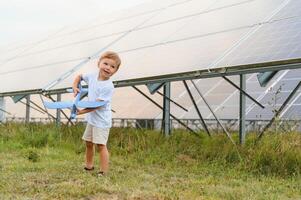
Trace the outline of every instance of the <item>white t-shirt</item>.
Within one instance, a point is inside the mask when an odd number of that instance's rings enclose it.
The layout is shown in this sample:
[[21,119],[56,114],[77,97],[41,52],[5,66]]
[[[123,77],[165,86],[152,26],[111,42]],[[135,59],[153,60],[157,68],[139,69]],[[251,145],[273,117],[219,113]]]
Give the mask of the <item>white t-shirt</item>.
[[101,100],[108,101],[108,103],[94,111],[89,113],[87,113],[86,118],[87,122],[92,125],[96,127],[103,128],[110,128],[112,125],[111,103],[111,102],[114,89],[114,86],[111,80],[98,80],[98,73],[91,73],[89,74],[84,74],[83,73],[82,78],[88,85],[88,100],[90,101],[94,101]]

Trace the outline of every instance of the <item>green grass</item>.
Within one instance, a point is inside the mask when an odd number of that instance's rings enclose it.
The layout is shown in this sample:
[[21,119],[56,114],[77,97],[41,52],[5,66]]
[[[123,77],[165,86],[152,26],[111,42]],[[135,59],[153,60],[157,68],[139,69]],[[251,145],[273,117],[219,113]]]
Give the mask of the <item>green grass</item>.
[[[204,134],[198,138],[182,130],[177,130],[168,138],[163,137],[159,132],[146,130],[126,129],[112,129],[108,145],[111,157],[110,162],[110,172],[108,176],[99,178],[95,175],[96,171],[89,173],[83,171],[83,164],[85,147],[80,138],[84,129],[83,125],[69,127],[63,126],[58,128],[53,125],[25,124],[6,124],[0,126],[0,199],[265,199],[301,199],[301,134],[297,133],[275,134],[267,134],[260,143],[254,144],[255,134],[250,134],[245,145],[236,149],[224,135],[215,135],[210,139]],[[99,165],[96,158],[95,166]],[[242,159],[238,157],[238,150]]]

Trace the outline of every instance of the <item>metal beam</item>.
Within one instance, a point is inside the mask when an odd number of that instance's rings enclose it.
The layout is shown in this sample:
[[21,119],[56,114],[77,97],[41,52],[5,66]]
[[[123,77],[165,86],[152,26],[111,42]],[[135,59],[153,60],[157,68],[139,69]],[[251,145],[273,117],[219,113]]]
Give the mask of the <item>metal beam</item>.
[[257,78],[259,83],[261,87],[266,87],[266,86],[270,81],[278,72],[279,71],[269,71],[271,72],[266,72],[257,74]]
[[271,71],[277,71],[291,69],[296,69],[301,68],[301,58],[296,59],[286,60],[281,61],[277,61],[261,63],[242,65],[215,68],[211,69],[205,68],[201,66],[198,68],[204,68],[201,70],[193,71],[181,73],[171,74],[166,75],[149,77],[141,78],[126,80],[121,80],[114,82],[115,87],[122,87],[135,85],[139,85],[151,83],[169,82],[187,80],[195,79],[208,78],[227,76],[245,74],[264,72]]
[[[223,76],[222,76],[224,79],[234,87],[240,91],[240,93],[242,93],[252,100],[252,101],[262,108],[264,109],[265,107],[259,102],[251,96],[246,92],[245,91],[246,87],[245,89],[245,86],[243,90],[241,87],[239,87],[229,79],[227,77]],[[240,77],[242,76],[241,74]],[[247,78],[243,78],[245,79]],[[245,81],[247,80],[243,80]]]
[[29,103],[30,103],[29,105],[28,103],[24,102],[23,101],[24,100],[22,100],[18,102],[24,104],[22,105],[28,106],[32,109],[37,111],[43,114],[45,114],[45,113],[37,108],[36,108],[31,105],[30,105],[32,102],[30,99]]
[[[135,86],[132,86],[132,87],[146,98],[162,110],[163,110],[163,107],[161,106],[156,102],[145,94]],[[171,113],[170,116],[183,126],[186,128],[192,133],[197,136],[199,136],[195,131],[190,128],[184,123],[182,122],[173,115]]]
[[[32,107],[34,106],[29,105],[30,107],[31,108],[43,114],[47,114],[46,113],[54,119],[55,119],[55,117],[49,113],[48,112],[46,109],[44,109],[40,106],[31,100],[30,99],[30,104],[32,104],[38,108]],[[27,105],[28,104],[21,102],[23,101],[19,101],[22,103]]]
[[301,80],[294,89],[287,98],[279,109],[275,114],[273,118],[271,120],[263,129],[259,135],[257,139],[258,142],[262,137],[265,131],[268,130],[278,116],[279,116],[286,106],[296,93],[300,87],[301,85]]
[[[62,110],[58,109],[56,111],[56,122],[57,126],[60,126],[61,122],[61,111]],[[61,101],[61,94],[57,94],[57,101]]]
[[205,98],[201,93],[199,89],[196,85],[192,79],[191,81],[192,83],[195,88],[200,96],[201,96],[202,99],[207,106],[210,111],[214,117],[217,121],[218,123],[222,128],[224,132],[233,144],[236,145],[230,134],[220,121],[211,107]]
[[35,94],[39,94],[43,92],[42,91],[41,89],[34,89],[32,90],[24,90],[16,91],[4,92],[0,93],[0,97],[13,96],[22,95],[26,96],[25,95]]
[[[30,99],[30,104],[32,104],[38,108],[36,108],[30,105],[31,108],[43,114],[47,113],[46,112],[46,110],[42,108],[37,104],[31,100]],[[22,101],[19,102],[24,103]]]
[[246,88],[246,75],[240,75],[240,98],[239,115],[239,138],[240,144],[244,144],[245,143],[246,131],[246,97],[244,92]]
[[0,122],[1,124],[4,120],[5,122],[5,114],[9,114],[10,116],[10,113],[4,110],[5,108],[5,99],[2,97],[0,97]]
[[25,122],[28,123],[29,123],[30,119],[30,95],[27,95],[26,98],[26,111]]
[[150,93],[153,94],[159,90],[165,83],[153,83],[151,84],[146,84],[147,87]]
[[[192,71],[188,72],[171,74],[158,76],[147,77],[134,79],[122,80],[114,81],[115,87],[121,87],[138,85],[142,85],[154,83],[160,83],[178,81],[195,79],[208,78],[227,76],[234,75],[246,74],[263,72],[272,71],[277,71],[291,69],[296,69],[301,68],[301,58],[296,58],[298,59],[293,59],[276,61],[260,63],[248,64],[244,65],[228,66],[222,66],[215,68],[209,69],[203,66],[199,66],[200,70]],[[21,95],[34,94],[49,94],[66,93],[66,88],[57,89],[51,90],[42,90],[40,87],[39,89],[16,91],[4,92],[0,93],[0,97],[9,96]]]
[[9,112],[1,108],[0,107],[0,111],[7,114],[11,115],[13,114]]
[[166,96],[163,96],[165,95],[160,92],[158,90],[157,93],[163,97],[167,98],[170,102],[174,103],[175,105],[187,112],[188,112],[188,109],[187,109],[176,102],[170,98]]
[[16,103],[20,101],[25,97],[27,96],[25,95],[18,95],[14,96],[11,96],[12,100],[13,98],[14,103]]
[[202,125],[204,129],[208,135],[209,136],[211,136],[207,126],[201,114],[195,101],[190,90],[189,89],[189,88],[185,80],[183,82],[186,89],[190,97],[191,101],[192,101],[195,108],[201,121]]
[[164,89],[163,87],[164,92],[163,105],[163,114],[164,112],[163,119],[163,132],[165,136],[169,136],[171,131],[170,118],[170,100],[169,102],[171,90],[171,86],[170,82],[168,82],[164,84]]

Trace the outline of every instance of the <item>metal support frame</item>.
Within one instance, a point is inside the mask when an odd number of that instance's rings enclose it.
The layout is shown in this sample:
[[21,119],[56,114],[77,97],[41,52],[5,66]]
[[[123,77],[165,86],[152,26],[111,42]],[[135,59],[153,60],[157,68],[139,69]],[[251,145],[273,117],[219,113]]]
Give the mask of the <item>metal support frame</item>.
[[[133,86],[142,85],[153,83],[160,83],[176,81],[189,80],[194,79],[209,78],[235,75],[255,73],[271,71],[277,71],[291,69],[296,69],[301,68],[301,57],[296,59],[292,59],[286,60],[257,63],[242,65],[231,66],[215,68],[208,70],[208,68],[200,67],[205,69],[200,70],[181,73],[177,73],[173,74],[157,76],[140,78],[131,79],[114,81],[114,85],[116,88],[119,87]],[[19,91],[1,92],[0,97],[9,96],[21,95],[34,94],[41,94],[45,95],[61,93],[66,93],[66,89],[71,88],[66,86],[66,88],[43,90],[42,88],[38,89],[25,90]]]
[[[61,122],[61,109],[57,109],[56,112],[56,122],[57,126],[60,126]],[[57,101],[61,101],[61,94],[57,94]]]
[[1,108],[0,107],[0,111],[7,114],[11,115],[13,114],[9,112]]
[[246,97],[244,93],[241,91],[245,91],[246,87],[246,75],[240,75],[240,98],[239,115],[239,140],[240,144],[244,144],[245,143],[246,133]]
[[167,98],[170,102],[174,103],[174,104],[187,112],[188,110],[176,102],[171,99],[171,98],[164,96],[164,94],[163,94],[158,90],[162,89],[160,88],[163,87],[166,82],[162,83],[158,83],[146,84],[146,86],[148,89],[150,93],[151,95],[152,93],[152,95],[156,93],[162,96],[163,97]]
[[192,79],[191,81],[192,83],[195,88],[200,96],[201,96],[202,99],[207,106],[210,111],[214,117],[217,121],[217,122],[222,128],[224,132],[233,144],[235,144],[235,143],[230,134],[220,121],[211,107],[205,98],[201,93],[199,89],[196,85]]
[[[55,117],[49,113],[48,114],[47,110],[44,109],[37,104],[31,100],[28,102],[31,104],[26,103],[27,102],[23,102],[21,99],[20,101],[17,101],[25,105],[30,107],[30,108],[39,112],[43,114],[47,113],[48,115],[54,119],[55,119]],[[31,105],[32,104],[35,106],[37,107],[34,107]]]
[[14,96],[10,96],[14,102],[15,103],[19,102],[21,100],[25,97],[27,96],[25,95],[16,95]]
[[43,100],[42,95],[39,95],[40,99],[43,104],[44,109],[48,116],[48,118],[49,120],[51,116],[55,121],[56,118],[49,113],[43,102],[45,101]]
[[30,106],[31,102],[33,101],[30,100],[29,102],[30,104],[26,103],[28,102],[23,102],[21,99],[19,102],[24,105],[27,106],[28,106],[32,109],[37,111],[43,114],[46,114],[44,112],[36,108],[31,105]]
[[165,95],[158,91],[156,93],[162,96],[163,97],[167,98],[171,103],[173,103],[180,108],[187,112],[188,112],[188,109],[187,109],[178,103],[173,100],[169,97],[165,96]]
[[[27,124],[30,120],[30,108],[31,108],[43,114],[47,113],[48,115],[54,119],[56,119],[55,117],[47,112],[48,111],[44,109],[30,99],[30,95],[27,95],[26,98],[26,103],[21,100],[19,102],[25,105],[26,107],[26,115],[25,120]],[[34,107],[30,104],[32,104],[38,108],[36,108]]]
[[[156,102],[145,94],[139,89],[135,86],[132,86],[133,88],[146,98],[162,110],[163,110],[163,107],[161,106]],[[197,136],[199,136],[195,131],[190,128],[184,123],[180,121],[180,120],[170,113],[170,116],[183,126],[187,129],[192,133]]]
[[163,90],[164,90],[163,105],[163,117],[162,124],[163,132],[165,136],[169,136],[171,132],[170,117],[170,98],[171,88],[171,84],[170,82],[166,82],[164,85]]
[[266,87],[266,86],[270,81],[278,72],[279,71],[267,71],[269,72],[265,72],[257,74],[257,78],[259,83],[261,87]]
[[[38,109],[35,108],[35,110],[36,110],[44,114],[46,113],[52,117],[54,120],[55,118],[55,117],[47,112],[47,110],[42,108],[42,107],[35,103],[36,102],[30,101],[31,104],[35,105]],[[32,105],[31,108],[33,108]],[[38,110],[39,109],[41,110]]]
[[30,119],[30,95],[27,95],[26,98],[26,111],[25,122],[28,123],[29,123]]
[[189,88],[185,80],[183,80],[184,85],[190,97],[191,101],[192,101],[195,108],[201,121],[202,125],[204,129],[208,135],[209,136],[211,136],[208,128],[200,112],[194,99],[190,90],[189,89]]
[[164,82],[162,83],[156,83],[146,84],[146,86],[151,94],[154,94],[155,92],[159,92],[157,91],[166,83]]
[[[243,89],[240,87],[239,87],[229,79],[227,77],[223,76],[222,76],[224,79],[234,87],[240,91],[240,93],[242,93],[248,97],[249,98],[255,103],[263,109],[265,108],[262,104],[255,99],[246,92],[245,93],[245,88]],[[241,78],[242,73],[240,76]]]
[[262,137],[266,130],[268,130],[271,126],[277,117],[279,116],[286,106],[290,101],[296,93],[300,87],[301,85],[301,80],[294,89],[287,98],[276,113],[275,114],[274,116],[271,120],[263,129],[259,135],[257,139],[258,142]]
[[150,83],[154,83],[178,81],[195,79],[208,78],[227,76],[255,73],[270,71],[277,71],[291,69],[296,69],[301,68],[301,57],[296,59],[285,60],[259,63],[241,65],[222,67],[209,69],[204,67],[202,70],[180,73],[165,75],[151,77],[139,78],[127,80],[121,80],[114,82],[115,87],[120,87],[136,85],[142,85]]
[[[32,104],[37,107],[34,107],[30,105],[29,106],[33,109],[43,114],[44,114],[47,112],[37,104],[31,100],[30,99],[30,104]],[[19,102],[24,103],[22,101]]]

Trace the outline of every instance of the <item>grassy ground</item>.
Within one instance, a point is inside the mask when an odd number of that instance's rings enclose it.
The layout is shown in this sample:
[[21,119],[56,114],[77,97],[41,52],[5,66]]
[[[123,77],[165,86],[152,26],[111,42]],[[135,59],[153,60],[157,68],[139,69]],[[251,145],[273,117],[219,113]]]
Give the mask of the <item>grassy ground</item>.
[[[0,126],[0,199],[264,199],[301,199],[301,134],[292,133],[275,135],[271,134],[265,136],[259,144],[254,144],[254,135],[250,134],[244,147],[234,148],[223,135],[216,135],[210,139],[205,135],[198,138],[184,131],[176,131],[170,138],[164,138],[158,132],[132,129],[113,129],[108,144],[111,155],[110,172],[107,177],[96,177],[95,172],[87,173],[83,169],[84,152],[85,148],[80,139],[84,127],[80,125],[71,127],[65,127],[57,128],[51,125],[39,125],[35,124],[27,125],[6,124]],[[240,151],[241,159],[236,152]]]

